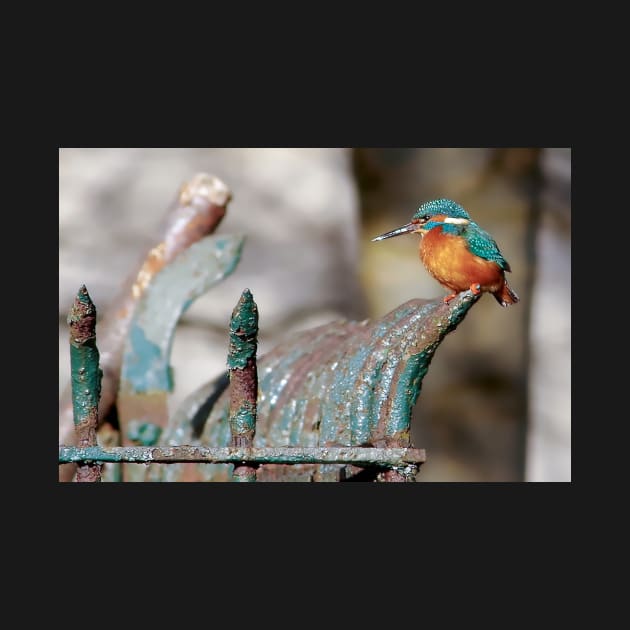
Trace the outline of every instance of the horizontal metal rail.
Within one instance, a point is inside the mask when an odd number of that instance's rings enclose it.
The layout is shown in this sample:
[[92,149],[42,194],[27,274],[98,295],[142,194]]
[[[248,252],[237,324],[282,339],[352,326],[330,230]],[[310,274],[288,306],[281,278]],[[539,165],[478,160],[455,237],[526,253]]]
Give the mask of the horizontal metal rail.
[[359,466],[401,467],[422,464],[426,459],[425,449],[405,448],[337,447],[280,447],[252,448],[225,447],[219,448],[192,446],[152,447],[113,447],[105,448],[97,446],[85,447],[59,446],[59,463],[99,462],[156,463],[168,464],[175,463],[215,463],[290,464],[353,464]]

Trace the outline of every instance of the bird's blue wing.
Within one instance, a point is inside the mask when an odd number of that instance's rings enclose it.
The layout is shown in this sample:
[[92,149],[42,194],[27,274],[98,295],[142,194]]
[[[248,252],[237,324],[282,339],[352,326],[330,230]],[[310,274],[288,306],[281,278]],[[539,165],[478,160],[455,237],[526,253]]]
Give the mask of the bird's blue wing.
[[468,223],[470,224],[460,225],[447,224],[449,228],[465,238],[472,253],[480,257],[494,262],[502,269],[506,271],[511,271],[510,266],[501,253],[496,243],[489,233],[484,230],[473,222]]
[[510,266],[501,253],[496,243],[489,233],[484,230],[475,223],[472,222],[466,226],[468,230],[467,238],[471,252],[480,257],[497,263],[504,271],[511,271]]

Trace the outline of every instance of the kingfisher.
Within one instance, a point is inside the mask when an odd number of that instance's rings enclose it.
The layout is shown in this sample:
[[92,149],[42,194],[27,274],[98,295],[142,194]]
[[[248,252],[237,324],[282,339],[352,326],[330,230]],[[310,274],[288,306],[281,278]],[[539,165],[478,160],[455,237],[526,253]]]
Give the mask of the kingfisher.
[[442,299],[446,304],[460,292],[470,289],[476,295],[485,292],[491,293],[501,306],[506,307],[519,301],[519,297],[509,286],[504,272],[511,272],[510,265],[503,256],[492,236],[473,221],[468,213],[461,205],[450,199],[436,199],[422,204],[409,223],[392,231],[377,236],[371,241],[378,241],[408,233],[420,233],[419,256],[426,269],[441,285],[453,292]]

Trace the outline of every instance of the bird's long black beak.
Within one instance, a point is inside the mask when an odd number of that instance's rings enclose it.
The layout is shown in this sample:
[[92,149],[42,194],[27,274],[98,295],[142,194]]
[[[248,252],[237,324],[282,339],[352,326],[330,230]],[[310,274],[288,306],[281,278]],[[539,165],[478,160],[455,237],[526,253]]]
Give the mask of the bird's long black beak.
[[382,234],[372,239],[373,242],[382,240],[404,234],[417,231],[419,229],[419,225],[416,223],[409,223],[392,231]]

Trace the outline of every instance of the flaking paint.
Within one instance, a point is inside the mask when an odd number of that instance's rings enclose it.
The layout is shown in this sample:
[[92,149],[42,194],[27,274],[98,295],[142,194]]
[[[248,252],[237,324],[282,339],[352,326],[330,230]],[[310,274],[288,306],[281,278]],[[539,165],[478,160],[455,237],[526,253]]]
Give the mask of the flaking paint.
[[258,327],[258,308],[249,289],[244,289],[240,299],[232,314],[229,330],[229,348],[227,365],[229,369],[245,368],[248,359],[256,356]]

